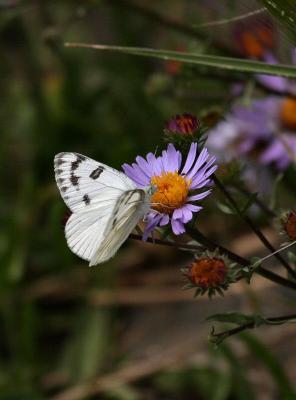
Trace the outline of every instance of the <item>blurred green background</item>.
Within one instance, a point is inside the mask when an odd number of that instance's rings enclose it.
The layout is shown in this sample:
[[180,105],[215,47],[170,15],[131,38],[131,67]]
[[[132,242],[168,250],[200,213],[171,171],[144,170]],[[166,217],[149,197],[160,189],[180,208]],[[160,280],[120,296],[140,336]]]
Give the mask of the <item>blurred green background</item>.
[[[179,269],[189,259],[189,255],[161,247],[129,241],[112,261],[103,266],[89,269],[86,263],[74,256],[67,247],[63,231],[62,219],[67,210],[56,188],[53,171],[54,154],[63,151],[76,151],[118,168],[125,162],[130,162],[138,155],[162,147],[162,132],[165,121],[176,113],[191,112],[199,114],[214,107],[222,110],[229,98],[230,81],[223,74],[201,69],[184,68],[180,74],[174,72],[180,66],[152,60],[64,47],[66,41],[115,44],[177,49],[208,49],[213,52],[210,29],[197,36],[185,31],[187,26],[238,12],[236,1],[225,1],[223,6],[214,2],[173,1],[147,2],[138,0],[139,10],[127,1],[8,1],[0,1],[1,89],[1,156],[0,305],[0,400],[51,399],[61,400],[90,399],[146,400],[163,399],[173,400],[208,399],[296,399],[291,382],[296,377],[291,358],[295,349],[295,334],[290,327],[261,330],[263,341],[248,334],[215,350],[205,342],[211,325],[202,323],[208,314],[234,308],[252,312],[271,308],[279,312],[288,310],[295,299],[259,281],[254,290],[241,285],[222,300],[192,299],[192,294],[181,290],[183,283]],[[210,215],[201,215],[201,224],[218,237],[222,235],[215,210]],[[241,243],[233,243],[247,254],[258,251],[256,246],[241,228]],[[148,11],[152,9],[166,18],[177,20],[183,27],[177,29]],[[232,240],[235,236],[230,225],[225,236]],[[256,7],[256,3],[244,4],[244,8]]]

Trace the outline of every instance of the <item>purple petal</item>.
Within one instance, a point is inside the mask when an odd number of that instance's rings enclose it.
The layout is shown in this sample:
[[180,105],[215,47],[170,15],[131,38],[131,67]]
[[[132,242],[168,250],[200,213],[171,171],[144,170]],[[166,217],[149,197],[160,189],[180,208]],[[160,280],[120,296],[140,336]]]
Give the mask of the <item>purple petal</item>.
[[191,168],[196,157],[197,147],[197,143],[192,143],[190,147],[186,161],[186,162],[182,171],[182,174],[186,174],[190,169]]
[[168,224],[170,220],[169,215],[166,214],[165,213],[160,221],[159,225],[162,226],[166,225]]
[[136,183],[139,187],[143,187],[148,185],[149,184],[149,180],[145,179],[142,179],[142,174],[139,174],[139,168],[136,169],[131,166],[128,164],[123,164],[122,167],[123,170],[126,175]]
[[286,92],[288,90],[289,82],[286,78],[278,76],[276,76],[260,74],[256,76],[256,78],[260,83],[268,88],[276,91],[280,93]]
[[208,183],[209,179],[208,178],[216,171],[217,167],[217,165],[213,165],[208,171],[201,171],[197,174],[195,176],[190,185],[190,189],[196,189],[200,188],[204,186]]
[[153,153],[148,153],[147,158],[147,160],[150,165],[152,173],[152,177],[154,175],[160,175],[162,171],[162,167],[160,162],[159,161],[155,156]]
[[212,190],[208,190],[204,192],[199,194],[188,197],[188,200],[191,201],[196,201],[200,200],[204,198],[210,194]]
[[188,206],[187,208],[187,203],[186,205],[182,207],[182,216],[181,220],[184,224],[185,223],[189,222],[192,218],[192,212]]
[[192,190],[196,190],[206,186],[210,186],[212,182],[212,180],[210,179],[205,179],[207,180],[203,180],[195,184],[191,187]]
[[198,212],[204,207],[194,205],[187,203],[186,207],[191,211],[194,212]]
[[209,155],[208,152],[209,151],[205,148],[204,148],[199,155],[197,160],[193,167],[187,175],[187,176],[190,180],[196,173],[199,169],[206,161]]
[[158,224],[162,218],[162,214],[160,214],[150,213],[147,218],[147,222],[145,228],[142,239],[144,241],[146,241],[149,235]]
[[177,220],[172,220],[171,225],[172,225],[172,229],[175,235],[177,235],[181,234],[185,232],[184,224],[181,221]]
[[[286,78],[278,76],[267,75],[263,74],[258,74],[257,76],[256,74],[256,79],[261,83],[268,88],[269,88],[278,92],[284,92],[288,90],[289,86],[289,80]],[[268,62],[270,64],[278,64],[279,62],[274,56],[272,53],[266,53],[264,57],[264,61]]]
[[263,153],[260,158],[260,162],[266,164],[275,163],[276,167],[280,170],[285,169],[292,161],[293,156],[296,157],[296,138],[290,134],[281,134],[281,139],[274,139],[273,141]]
[[150,179],[152,175],[152,171],[149,164],[143,157],[139,156],[137,156],[136,159],[136,161],[139,167],[144,174]]
[[173,144],[169,143],[167,149],[162,152],[162,163],[166,172],[174,172],[178,171],[179,167],[179,164],[180,152],[176,150]]
[[150,183],[150,179],[141,169],[138,165],[139,164],[133,163],[132,166],[137,177],[139,181],[143,184],[148,185]]
[[182,212],[181,208],[177,208],[179,209],[175,209],[172,216],[174,220],[175,219],[180,219],[182,216]]
[[172,220],[178,220],[182,222],[182,223],[186,223],[190,221],[192,218],[192,214],[191,210],[187,207],[187,204],[181,208],[174,210],[172,217]]

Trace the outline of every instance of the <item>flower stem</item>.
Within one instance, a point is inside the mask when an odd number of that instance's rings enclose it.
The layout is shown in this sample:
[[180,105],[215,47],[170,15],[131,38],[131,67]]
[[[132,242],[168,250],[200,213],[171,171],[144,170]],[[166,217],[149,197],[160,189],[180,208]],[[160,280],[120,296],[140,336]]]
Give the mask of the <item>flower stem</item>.
[[[177,248],[182,250],[183,249],[195,251],[203,251],[204,247],[202,246],[179,243],[169,241],[160,239],[149,238],[148,237],[146,241],[153,244],[164,245]],[[135,240],[143,241],[142,236],[140,235],[134,234],[130,234],[129,238]]]
[[273,253],[275,253],[274,256],[291,275],[296,279],[296,273],[289,264],[280,254],[276,253],[276,249],[272,245],[261,231],[247,215],[243,215],[240,211],[238,206],[236,202],[232,196],[226,188],[215,175],[213,179],[215,183],[219,189],[234,208],[237,212],[237,213],[245,222],[257,236],[267,249]]
[[[193,239],[197,241],[202,244],[210,250],[213,251],[218,248],[221,253],[226,255],[233,261],[245,267],[249,267],[253,264],[250,261],[232,252],[226,248],[213,242],[207,238],[198,230],[194,228],[187,226],[187,231]],[[267,279],[285,287],[296,290],[296,282],[291,281],[282,277],[281,276],[270,271],[260,266],[255,269],[256,273],[266,278]]]

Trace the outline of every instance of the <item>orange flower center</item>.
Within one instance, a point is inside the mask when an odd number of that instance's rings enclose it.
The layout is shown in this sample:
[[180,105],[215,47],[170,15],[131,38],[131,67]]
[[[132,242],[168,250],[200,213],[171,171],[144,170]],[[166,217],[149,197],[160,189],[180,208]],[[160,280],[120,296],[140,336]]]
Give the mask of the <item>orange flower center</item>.
[[289,129],[296,129],[296,99],[290,98],[288,98],[284,100],[282,107],[280,117],[281,115],[281,119],[283,126]]
[[189,269],[188,276],[191,281],[194,285],[200,286],[204,288],[212,288],[219,287],[224,281],[227,271],[227,267],[222,259],[214,258],[204,258],[195,261],[191,265]]
[[258,58],[262,56],[264,49],[261,44],[260,42],[252,32],[244,32],[242,35],[242,41],[244,49],[248,56],[253,57],[258,57]]
[[175,210],[183,206],[186,202],[187,197],[191,180],[187,179],[176,172],[165,172],[158,176],[152,176],[151,183],[156,186],[156,192],[152,195],[151,199],[151,203],[153,203],[153,208],[161,213],[170,214]]
[[247,56],[259,58],[262,57],[265,51],[273,46],[273,36],[272,31],[264,27],[257,28],[255,27],[252,31],[250,30],[242,32],[241,37],[241,41],[243,46],[243,50],[244,50]]
[[284,228],[286,232],[290,239],[295,240],[296,240],[296,213],[290,213],[285,223],[284,224]]

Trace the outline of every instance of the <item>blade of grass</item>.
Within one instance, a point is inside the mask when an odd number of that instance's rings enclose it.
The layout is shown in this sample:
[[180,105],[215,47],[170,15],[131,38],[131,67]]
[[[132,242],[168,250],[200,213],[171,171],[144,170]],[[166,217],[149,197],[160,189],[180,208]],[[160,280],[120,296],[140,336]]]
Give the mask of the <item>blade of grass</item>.
[[259,359],[260,359],[270,373],[274,381],[277,385],[280,393],[280,398],[284,400],[290,400],[295,399],[296,393],[293,388],[289,379],[285,371],[278,360],[272,352],[262,343],[252,335],[246,333],[240,334],[240,338],[255,355]]
[[97,50],[113,51],[126,54],[150,57],[166,60],[172,60],[190,64],[223,69],[231,71],[237,71],[247,73],[262,73],[272,75],[278,75],[292,78],[296,78],[296,67],[282,64],[270,64],[258,61],[248,60],[237,58],[226,57],[182,52],[167,50],[161,50],[149,48],[145,48],[122,46],[115,46],[98,44],[76,43],[65,43],[65,47],[80,48],[85,48]]

